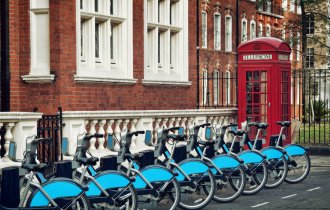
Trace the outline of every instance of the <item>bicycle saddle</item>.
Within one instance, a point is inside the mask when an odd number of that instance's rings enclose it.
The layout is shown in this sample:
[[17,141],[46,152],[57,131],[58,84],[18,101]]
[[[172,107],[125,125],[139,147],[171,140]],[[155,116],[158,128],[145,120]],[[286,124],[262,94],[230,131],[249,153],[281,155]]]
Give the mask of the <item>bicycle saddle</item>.
[[133,154],[127,153],[124,155],[125,158],[133,160],[138,160],[144,156],[144,154],[142,153],[137,153]]
[[245,132],[244,130],[239,130],[233,131],[235,130],[231,130],[227,132],[230,133],[231,133],[235,136],[243,136]]
[[78,157],[77,156],[76,161],[84,165],[94,165],[92,166],[96,165],[96,164],[99,160],[99,158],[97,157],[88,157],[90,158],[82,157]]
[[279,121],[275,124],[281,125],[283,127],[289,127],[291,123],[290,121]]
[[38,164],[32,164],[26,163],[28,164],[22,164],[22,168],[25,169],[29,170],[27,171],[31,171],[42,172],[47,166],[48,165],[44,163]]
[[256,123],[255,126],[259,129],[266,129],[268,126],[268,124],[266,123]]
[[183,134],[177,135],[173,134],[169,134],[168,133],[167,138],[170,138],[177,141],[185,141],[185,137],[187,137]]
[[216,143],[214,140],[211,140],[207,141],[199,141],[198,143],[201,145],[208,146],[212,145]]

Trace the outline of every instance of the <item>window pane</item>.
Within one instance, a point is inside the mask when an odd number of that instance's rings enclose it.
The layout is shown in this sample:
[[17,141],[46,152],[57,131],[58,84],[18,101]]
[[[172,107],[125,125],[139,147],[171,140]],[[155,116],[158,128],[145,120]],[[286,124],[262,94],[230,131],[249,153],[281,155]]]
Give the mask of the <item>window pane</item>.
[[260,94],[254,94],[253,98],[253,102],[256,103],[260,103]]
[[95,57],[98,58],[99,58],[99,23],[96,23],[95,26]]
[[260,76],[259,78],[260,72],[258,71],[254,71],[256,72],[253,72],[254,81],[259,81],[260,80]]
[[246,81],[251,81],[252,79],[252,72],[251,71],[247,71],[246,74]]

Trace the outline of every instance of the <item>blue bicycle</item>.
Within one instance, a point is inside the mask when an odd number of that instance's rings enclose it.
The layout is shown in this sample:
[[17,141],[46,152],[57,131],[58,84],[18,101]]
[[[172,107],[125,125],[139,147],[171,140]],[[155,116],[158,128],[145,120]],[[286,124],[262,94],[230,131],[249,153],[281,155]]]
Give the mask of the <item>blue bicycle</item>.
[[[49,208],[49,209],[82,210],[86,210],[90,209],[90,204],[86,196],[85,192],[87,188],[70,179],[64,178],[55,178],[48,180],[45,179],[42,174],[47,165],[43,163],[39,164],[36,162],[37,156],[37,147],[40,142],[50,142],[52,139],[40,138],[35,137],[28,138],[27,149],[24,154],[24,158],[21,167],[29,172],[22,180],[20,185],[21,187],[21,191],[19,207],[44,209]],[[36,177],[40,181],[38,182],[34,181]]]
[[132,182],[135,180],[128,177],[123,173],[118,171],[113,171],[109,170],[100,172],[97,171],[94,167],[99,160],[98,158],[93,156],[87,157],[88,149],[88,144],[90,139],[103,137],[103,135],[97,134],[93,135],[84,135],[81,145],[77,147],[75,155],[74,160],[83,166],[81,171],[75,170],[75,176],[79,181],[79,183],[86,185],[88,188],[86,195],[92,207],[98,209],[115,209],[136,210],[138,202],[137,194]]
[[304,180],[308,175],[310,170],[311,164],[310,159],[308,153],[308,148],[306,148],[300,145],[294,144],[289,144],[284,147],[282,147],[282,138],[283,130],[291,125],[291,121],[280,121],[276,123],[281,126],[281,129],[276,142],[275,143],[275,147],[285,151],[286,153],[285,157],[287,161],[288,167],[288,171],[284,181],[288,183],[293,184],[298,183]]
[[194,126],[193,131],[188,140],[187,151],[190,156],[190,152],[194,151],[197,153],[197,157],[209,164],[214,175],[215,175],[216,185],[215,196],[214,194],[213,200],[220,202],[230,202],[238,198],[242,193],[244,189],[245,185],[246,175],[244,170],[243,161],[235,157],[226,154],[216,155],[215,157],[211,158],[206,157],[206,152],[209,147],[214,145],[216,142],[212,140],[208,141],[204,141],[200,140],[198,135],[200,128],[202,128],[210,126],[210,123],[203,124]]
[[[266,185],[265,183],[265,188],[274,188],[280,185],[285,179],[287,175],[288,169],[287,157],[286,152],[283,148],[271,146],[269,146],[260,150],[261,154],[265,155],[267,160],[267,165],[268,177]],[[250,150],[258,151],[257,150],[257,144],[258,140],[260,143],[259,135],[261,131],[267,128],[269,124],[265,123],[252,122],[247,124],[246,128],[250,126],[254,126],[258,129],[253,145],[251,142],[247,135],[246,135],[244,140]],[[282,135],[282,131],[281,134],[279,135]]]
[[[211,200],[214,195],[215,187],[215,181],[214,176],[209,166],[204,162],[196,158],[188,158],[178,163],[176,163],[173,157],[176,146],[178,142],[187,140],[186,139],[185,135],[179,135],[169,134],[170,132],[174,132],[180,129],[180,127],[172,127],[174,128],[163,129],[158,140],[154,153],[155,160],[155,164],[163,165],[172,170],[173,172],[178,174],[177,179],[180,184],[181,196],[181,200],[178,206],[183,209],[200,209],[205,207]],[[172,146],[171,152],[166,146],[166,143],[171,144]],[[160,160],[160,157],[165,157],[165,160]],[[202,191],[202,188],[207,189]]]
[[[148,206],[148,208],[167,209],[175,210],[178,205],[180,201],[181,194],[180,193],[180,186],[176,178],[179,174],[174,173],[165,167],[157,165],[153,165],[140,168],[139,164],[144,153],[139,153],[133,154],[130,152],[130,148],[132,137],[140,134],[144,134],[146,131],[138,131],[134,132],[130,132],[123,136],[120,143],[122,147],[118,153],[117,161],[118,165],[118,170],[122,170],[127,173],[128,176],[134,176],[135,178],[133,184],[137,192],[138,196],[138,206]],[[128,162],[128,166],[124,166],[124,162],[127,160]]]
[[205,134],[211,137],[212,131],[216,134],[216,138],[217,142],[216,142],[214,150],[217,151],[221,148],[226,154],[235,156],[239,159],[244,161],[244,167],[246,175],[246,180],[245,187],[242,193],[245,195],[251,195],[255,194],[261,190],[267,182],[268,177],[267,168],[267,163],[266,156],[262,155],[259,151],[249,150],[241,152],[237,154],[233,152],[234,145],[238,136],[243,137],[243,141],[247,135],[244,130],[240,130],[232,129],[227,132],[234,134],[234,138],[229,149],[227,145],[224,140],[224,136],[228,128],[236,128],[238,124],[232,123],[231,124],[223,125],[218,128],[207,127]]

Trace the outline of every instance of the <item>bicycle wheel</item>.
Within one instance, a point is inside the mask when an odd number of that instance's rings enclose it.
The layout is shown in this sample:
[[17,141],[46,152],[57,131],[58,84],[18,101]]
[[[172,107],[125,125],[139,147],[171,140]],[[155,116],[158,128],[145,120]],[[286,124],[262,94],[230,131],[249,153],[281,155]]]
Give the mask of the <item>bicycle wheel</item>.
[[196,183],[196,187],[189,186],[190,183],[186,182],[182,182],[181,189],[180,187],[181,193],[181,200],[179,204],[179,207],[183,209],[191,209],[189,210],[196,209],[201,209],[207,206],[208,204],[212,199],[214,194],[215,188],[215,179],[213,173],[209,170],[208,172],[201,174],[192,174],[189,176],[194,183]]
[[225,203],[230,202],[236,199],[240,196],[244,189],[245,185],[246,175],[244,170],[242,166],[238,166],[238,167],[230,169],[224,169],[222,170],[223,174],[221,175],[217,174],[215,175],[216,181],[216,188],[214,198],[212,199],[216,201]]
[[170,181],[166,182],[163,184],[162,184],[157,187],[157,191],[159,192],[159,197],[157,205],[157,209],[160,210],[172,210],[176,209],[181,199],[180,186],[176,179],[175,178]]
[[246,169],[247,169],[246,172],[246,180],[245,187],[242,193],[245,195],[252,195],[257,193],[263,188],[267,181],[268,177],[267,167],[265,163],[266,162],[260,162],[262,163],[250,164],[245,165]]
[[285,179],[285,182],[292,184],[301,182],[302,181],[306,178],[309,173],[311,165],[309,155],[305,153],[304,155],[292,156],[288,158],[288,171],[287,175]]
[[270,188],[274,188],[280,185],[285,179],[287,175],[288,169],[288,165],[284,155],[282,158],[278,159],[271,159],[267,161],[269,161],[269,165],[267,167],[268,175],[268,179],[266,185],[265,183],[265,188],[272,189]]
[[138,203],[138,199],[137,194],[135,188],[131,185],[124,189],[112,189],[107,191],[111,191],[110,195],[116,195],[116,196],[111,197],[111,200],[115,202],[107,203],[96,203],[92,204],[92,208],[101,209],[107,209],[136,210],[137,208]]

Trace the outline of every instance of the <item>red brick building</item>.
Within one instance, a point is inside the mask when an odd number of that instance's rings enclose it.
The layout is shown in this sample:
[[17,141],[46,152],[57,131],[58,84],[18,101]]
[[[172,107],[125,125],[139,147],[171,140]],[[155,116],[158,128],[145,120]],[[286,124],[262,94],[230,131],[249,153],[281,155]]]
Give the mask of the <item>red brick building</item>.
[[[196,1],[176,0],[65,0],[6,0],[1,2],[1,11],[9,11],[8,16],[1,14],[1,28],[8,27],[8,34],[1,34],[7,37],[1,38],[2,60],[1,72],[7,79],[1,77],[1,96],[2,103],[8,102],[7,108],[1,107],[1,111],[29,111],[38,110],[45,113],[55,112],[58,106],[62,106],[64,110],[123,110],[192,109],[196,108],[197,85],[196,72]],[[4,63],[6,49],[5,44],[9,47],[8,69]]]

